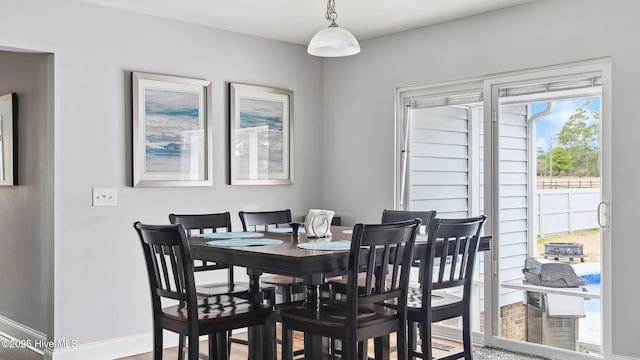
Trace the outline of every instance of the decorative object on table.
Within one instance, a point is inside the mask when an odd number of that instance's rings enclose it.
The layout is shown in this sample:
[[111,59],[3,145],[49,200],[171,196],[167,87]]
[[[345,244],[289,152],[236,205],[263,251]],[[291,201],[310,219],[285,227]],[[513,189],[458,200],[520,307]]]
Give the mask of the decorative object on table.
[[133,187],[206,186],[212,186],[212,130],[210,118],[210,103],[211,81],[171,76],[133,72],[132,77],[133,129]]
[[300,226],[304,224],[302,224],[297,222],[294,222],[290,223],[290,225],[292,228],[292,234],[294,235],[298,235],[301,231],[299,230],[303,230],[302,232],[307,232],[303,229],[300,229]]
[[290,90],[244,84],[230,83],[230,176],[229,181],[231,185],[284,185],[293,183],[293,143],[292,139],[293,119],[293,92]]
[[360,52],[360,46],[355,36],[345,29],[338,26],[336,22],[337,16],[335,9],[335,0],[328,0],[327,5],[327,9],[325,17],[330,23],[328,28],[323,29],[314,35],[308,46],[308,53],[315,56],[328,57],[338,57],[354,55]]
[[332,235],[330,230],[331,222],[335,212],[330,210],[314,209],[310,209],[305,219],[304,224],[305,229],[308,237],[326,237]]
[[13,93],[0,96],[0,186],[11,186],[17,184],[17,161],[16,132],[13,130],[17,123],[17,95]]

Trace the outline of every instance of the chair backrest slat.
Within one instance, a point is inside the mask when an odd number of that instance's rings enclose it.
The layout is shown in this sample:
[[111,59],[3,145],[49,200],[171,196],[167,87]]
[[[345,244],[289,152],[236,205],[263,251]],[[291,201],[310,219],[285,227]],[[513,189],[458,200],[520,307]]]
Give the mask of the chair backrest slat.
[[465,293],[472,280],[473,270],[478,247],[481,230],[486,219],[485,215],[471,218],[457,219],[443,219],[437,218],[433,219],[429,227],[426,255],[423,261],[431,266],[423,266],[423,279],[433,279],[423,286],[423,304],[430,304],[430,293],[431,289],[437,290],[457,287],[465,285]]
[[[421,221],[417,219],[395,223],[367,225],[356,224],[353,231],[349,262],[349,269],[347,283],[347,301],[349,306],[347,328],[355,323],[359,308],[364,305],[382,302],[386,300],[394,299],[400,305],[398,311],[403,315],[406,311],[407,289],[415,239]],[[364,289],[358,285],[358,276],[366,276]]]
[[270,226],[279,227],[282,225],[288,225],[292,221],[290,208],[284,210],[255,212],[240,211],[239,214],[243,227],[243,231],[252,231],[267,230]]
[[425,226],[426,228],[425,232],[428,233],[428,227],[431,221],[435,217],[437,213],[435,210],[427,211],[416,211],[396,210],[392,210],[384,209],[382,215],[381,223],[389,223],[405,221],[417,218],[422,220],[421,226]]
[[[182,224],[188,236],[194,233],[200,234],[209,233],[216,233],[222,230],[229,232],[231,231],[231,220],[229,211],[222,213],[200,214],[170,214],[169,219],[171,224]],[[223,269],[229,269],[230,267],[225,264],[220,264],[213,262],[199,261],[197,266],[194,266],[194,271],[198,272],[205,271]],[[233,283],[233,272],[231,269],[228,273],[229,284]]]
[[139,236],[146,262],[150,283],[150,288],[154,313],[162,312],[161,303],[161,297],[180,301],[182,305],[186,306],[189,314],[189,321],[197,321],[197,315],[196,296],[193,266],[185,231],[183,225],[147,225],[137,222],[133,225]]

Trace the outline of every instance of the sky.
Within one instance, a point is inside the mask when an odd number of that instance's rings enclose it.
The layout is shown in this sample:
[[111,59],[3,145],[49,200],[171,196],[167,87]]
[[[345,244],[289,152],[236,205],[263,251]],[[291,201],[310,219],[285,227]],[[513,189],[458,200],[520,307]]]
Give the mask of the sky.
[[[536,136],[537,138],[536,147],[548,152],[550,141],[553,141],[553,145],[557,146],[557,140],[550,138],[559,132],[565,122],[575,111],[579,107],[584,104],[588,98],[578,98],[566,100],[555,101],[552,112],[549,116],[543,117],[536,121]],[[538,113],[546,108],[546,102],[531,103],[531,115]],[[592,101],[588,108],[599,112],[600,106],[600,97],[592,98]]]

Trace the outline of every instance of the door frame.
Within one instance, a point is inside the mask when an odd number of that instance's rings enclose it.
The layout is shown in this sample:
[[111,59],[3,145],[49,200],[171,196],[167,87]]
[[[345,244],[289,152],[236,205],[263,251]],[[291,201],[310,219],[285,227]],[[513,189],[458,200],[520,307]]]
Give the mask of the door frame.
[[498,230],[499,218],[491,215],[498,213],[499,184],[497,143],[498,135],[498,104],[497,89],[507,85],[530,82],[541,79],[553,78],[590,73],[599,73],[602,77],[601,114],[600,127],[601,200],[605,205],[605,227],[601,229],[601,292],[602,296],[601,321],[601,358],[608,358],[611,354],[611,331],[612,327],[611,294],[611,210],[612,143],[611,60],[606,58],[523,71],[490,77],[483,81],[485,141],[484,148],[492,150],[485,152],[490,156],[485,156],[485,212],[489,215],[489,219],[485,224],[485,233],[493,235],[494,246],[490,254],[490,261],[485,261],[485,309],[484,342],[488,345],[555,358],[560,357],[567,360],[578,359],[593,359],[593,356],[526,342],[506,339],[498,337],[500,319],[497,304],[500,286],[497,282],[497,274],[499,254],[499,247],[494,245],[500,242]]

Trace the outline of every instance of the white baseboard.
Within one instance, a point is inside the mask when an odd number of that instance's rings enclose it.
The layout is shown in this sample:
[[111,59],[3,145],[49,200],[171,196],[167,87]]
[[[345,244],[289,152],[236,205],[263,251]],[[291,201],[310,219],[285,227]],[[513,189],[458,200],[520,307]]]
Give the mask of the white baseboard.
[[[151,352],[153,344],[152,333],[146,333],[131,336],[83,344],[78,344],[77,346],[54,350],[52,360],[84,360],[88,359],[97,360],[111,360],[143,353]],[[177,346],[178,342],[178,338],[177,334],[171,332],[165,331],[163,336],[164,348]]]
[[0,315],[0,336],[10,341],[16,342],[16,345],[20,347],[25,347],[40,354],[44,353],[47,338],[46,334],[31,328],[6,317]]
[[640,359],[640,358],[632,357],[630,357],[619,355],[612,354],[608,357],[606,358],[609,360],[636,360]]
[[[96,360],[111,360],[144,353],[152,352],[153,341],[152,332],[147,333],[95,342],[82,344],[76,346],[57,349],[53,351],[53,356],[47,359],[60,360],[85,360],[89,359]],[[164,348],[176,347],[178,344],[178,337],[176,333],[165,330],[163,334],[163,342]],[[245,332],[244,328],[236,331],[239,332]],[[204,335],[201,340],[207,339]]]

